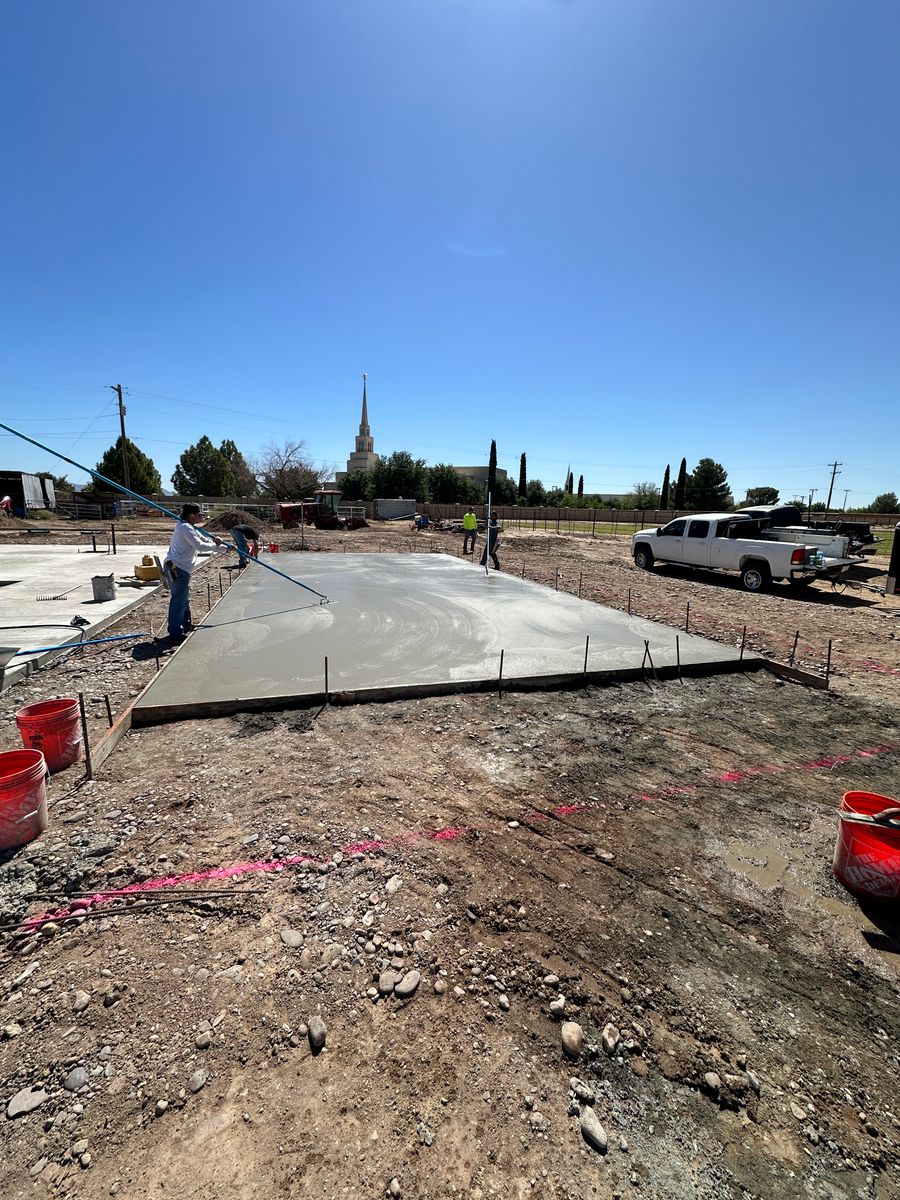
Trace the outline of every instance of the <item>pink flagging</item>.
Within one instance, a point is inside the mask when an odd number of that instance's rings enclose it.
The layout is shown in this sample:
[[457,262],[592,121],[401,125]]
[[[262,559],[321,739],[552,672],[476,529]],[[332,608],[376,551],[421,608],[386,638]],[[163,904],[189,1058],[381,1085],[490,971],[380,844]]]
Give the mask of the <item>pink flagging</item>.
[[[108,904],[125,897],[211,881],[234,879],[250,873],[273,873],[297,866],[328,861],[311,855],[298,854],[278,859],[234,863],[230,865],[152,879],[120,888],[102,890],[68,907],[28,917],[22,925],[25,930],[33,929],[49,920],[64,920],[77,911]],[[435,830],[407,830],[386,839],[369,839],[345,843],[339,849],[346,855],[382,852],[404,844],[411,844],[423,839],[435,842],[450,842],[475,832],[498,832],[505,826],[498,824],[443,827]],[[887,743],[843,754],[827,756],[806,763],[782,765],[770,764],[721,772],[711,778],[710,782],[724,784],[739,783],[763,774],[796,770],[822,770],[857,759],[867,759],[890,753],[897,747]],[[595,809],[603,809],[608,806],[595,798],[585,802],[573,802],[556,806],[548,813],[534,810],[522,819],[525,825]],[[703,784],[669,785],[655,793],[639,793],[625,798],[625,802],[650,801],[691,794],[702,789]]]

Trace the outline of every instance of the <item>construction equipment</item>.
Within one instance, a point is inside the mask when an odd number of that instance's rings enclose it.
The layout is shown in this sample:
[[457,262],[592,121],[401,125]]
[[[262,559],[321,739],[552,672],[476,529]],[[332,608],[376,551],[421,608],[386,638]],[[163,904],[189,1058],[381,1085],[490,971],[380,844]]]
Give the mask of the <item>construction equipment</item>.
[[315,492],[313,496],[302,501],[277,503],[275,507],[275,516],[285,529],[292,529],[304,524],[311,524],[319,530],[366,528],[368,524],[363,516],[340,513],[341,492],[337,490],[323,489]]

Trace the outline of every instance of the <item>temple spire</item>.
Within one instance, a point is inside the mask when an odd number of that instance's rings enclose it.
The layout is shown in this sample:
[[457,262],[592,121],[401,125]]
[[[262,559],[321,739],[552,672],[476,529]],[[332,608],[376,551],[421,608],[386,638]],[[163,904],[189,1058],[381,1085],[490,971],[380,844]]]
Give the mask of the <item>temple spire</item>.
[[369,426],[367,412],[367,404],[366,387],[367,373],[363,372],[363,391],[361,419],[359,432],[361,436],[366,437],[370,436]]

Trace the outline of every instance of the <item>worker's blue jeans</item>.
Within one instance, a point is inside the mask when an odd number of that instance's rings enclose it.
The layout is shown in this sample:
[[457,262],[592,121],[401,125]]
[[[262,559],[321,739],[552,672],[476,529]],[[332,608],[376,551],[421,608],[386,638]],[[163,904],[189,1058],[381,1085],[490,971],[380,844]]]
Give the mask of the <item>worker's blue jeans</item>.
[[471,551],[474,555],[477,537],[477,530],[464,530],[464,534],[463,555],[469,553],[469,547],[471,541]]
[[170,638],[177,639],[183,636],[187,629],[192,624],[190,609],[189,593],[191,576],[189,572],[173,566],[167,574],[170,590],[170,597],[168,613],[168,633]]

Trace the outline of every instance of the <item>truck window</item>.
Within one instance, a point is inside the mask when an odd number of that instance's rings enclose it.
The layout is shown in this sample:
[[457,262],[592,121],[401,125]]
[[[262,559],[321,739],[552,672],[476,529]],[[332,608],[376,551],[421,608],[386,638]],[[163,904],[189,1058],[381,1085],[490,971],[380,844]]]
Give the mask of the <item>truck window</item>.
[[690,538],[704,539],[708,537],[710,525],[708,521],[691,520],[687,535]]
[[683,537],[687,522],[685,519],[679,519],[671,522],[660,529],[657,536],[662,536]]

